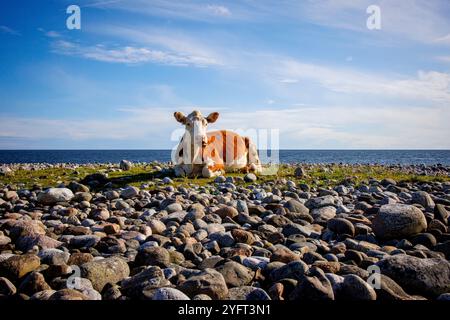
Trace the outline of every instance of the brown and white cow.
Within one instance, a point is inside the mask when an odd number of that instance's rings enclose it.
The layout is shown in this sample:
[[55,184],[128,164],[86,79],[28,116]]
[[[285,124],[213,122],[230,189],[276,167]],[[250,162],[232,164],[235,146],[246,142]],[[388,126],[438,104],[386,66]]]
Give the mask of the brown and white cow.
[[219,116],[219,112],[213,112],[205,118],[199,111],[194,111],[187,116],[180,112],[175,112],[174,117],[180,123],[185,125],[185,132],[172,158],[176,164],[175,171],[175,176],[199,176],[208,177],[217,176],[227,172],[232,172],[236,171],[261,173],[262,169],[256,146],[248,137],[244,137],[232,131],[226,130],[207,132],[207,125],[216,121]]

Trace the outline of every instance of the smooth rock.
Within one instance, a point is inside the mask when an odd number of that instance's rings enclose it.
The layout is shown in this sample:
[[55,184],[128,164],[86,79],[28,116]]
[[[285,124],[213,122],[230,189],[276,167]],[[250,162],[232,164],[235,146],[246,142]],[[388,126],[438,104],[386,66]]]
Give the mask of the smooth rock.
[[378,212],[372,222],[372,228],[376,235],[378,237],[382,239],[395,239],[409,237],[426,230],[427,226],[427,222],[424,215],[421,210],[413,206],[401,204],[394,204],[392,205],[383,205]]
[[450,291],[450,264],[447,260],[434,258],[429,258],[423,259],[412,256],[401,254],[390,256],[376,263],[381,268],[381,272],[395,281],[410,294],[418,294],[426,296],[436,296]]

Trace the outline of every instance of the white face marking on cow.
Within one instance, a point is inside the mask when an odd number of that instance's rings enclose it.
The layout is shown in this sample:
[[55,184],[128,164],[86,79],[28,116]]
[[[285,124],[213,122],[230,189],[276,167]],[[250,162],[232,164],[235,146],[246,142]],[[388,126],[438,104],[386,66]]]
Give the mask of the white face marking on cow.
[[194,163],[198,163],[195,161],[201,161],[201,149],[206,146],[208,142],[207,133],[207,127],[208,123],[212,123],[216,121],[220,113],[215,112],[210,114],[206,119],[199,111],[195,110],[187,116],[180,112],[175,112],[174,115],[177,121],[185,125],[186,132],[183,138],[183,143],[187,148],[189,145],[189,152],[194,157],[190,160]]

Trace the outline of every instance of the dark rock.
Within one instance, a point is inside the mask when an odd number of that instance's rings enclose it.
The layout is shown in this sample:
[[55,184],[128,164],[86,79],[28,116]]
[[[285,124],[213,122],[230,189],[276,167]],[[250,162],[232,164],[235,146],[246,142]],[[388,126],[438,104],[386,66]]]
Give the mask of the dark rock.
[[349,300],[353,301],[362,300],[376,300],[377,295],[375,291],[368,283],[358,276],[353,274],[344,276],[344,281],[340,284],[339,289],[337,295],[337,300]]
[[435,208],[434,209],[434,217],[445,224],[449,223],[448,222],[448,218],[450,215],[449,213],[442,204],[436,204]]
[[412,294],[421,294],[425,296],[433,296],[435,297],[450,290],[450,263],[443,259],[422,259],[411,256],[398,254],[400,255],[390,256],[378,262],[377,264],[380,268],[382,273],[393,279],[395,281],[403,288]]
[[380,285],[381,283],[380,289],[376,289],[377,299],[381,301],[390,301],[409,300],[413,300],[413,297],[409,295],[393,280],[386,275],[380,274]]
[[316,268],[312,268],[309,275],[302,275],[296,287],[289,297],[290,300],[306,300],[321,301],[334,300],[334,294],[333,289],[330,282],[325,275],[322,270]]
[[225,299],[228,294],[228,289],[224,278],[221,273],[213,269],[206,269],[199,274],[190,277],[180,285],[179,289],[185,293],[190,296],[194,296],[198,294],[205,294],[209,296],[214,299]]
[[307,272],[309,268],[308,267],[303,261],[294,261],[275,269],[270,272],[270,276],[271,280],[275,282],[285,278],[289,278],[293,279],[298,280]]
[[217,271],[221,273],[228,287],[239,287],[244,286],[248,284],[253,280],[254,272],[253,272],[244,266],[234,261],[230,261],[216,268]]
[[162,267],[168,267],[170,263],[170,255],[166,248],[159,247],[146,247],[139,251],[136,257],[135,262],[139,265],[154,265]]
[[444,242],[437,245],[433,248],[433,250],[438,251],[444,253],[446,259],[449,260],[450,260],[450,240],[448,240]]
[[434,202],[431,197],[427,192],[423,191],[419,191],[412,193],[412,203],[420,204],[421,205],[425,208],[432,207],[434,207]]
[[50,290],[52,289],[46,282],[44,277],[41,273],[37,272],[33,272],[29,274],[28,274],[21,283],[18,289],[20,293],[24,293],[30,296],[38,292],[46,290]]
[[57,291],[53,294],[50,296],[49,300],[88,300],[88,297],[82,293],[76,290],[72,289],[64,289]]
[[4,277],[0,277],[0,295],[4,295],[8,296],[16,294],[17,290],[13,283],[11,281]]
[[229,206],[224,206],[213,213],[217,214],[223,219],[226,217],[233,218],[238,215],[238,211],[233,207]]
[[327,221],[327,228],[336,233],[337,234],[347,234],[353,237],[355,234],[355,228],[351,222],[343,218],[334,218]]

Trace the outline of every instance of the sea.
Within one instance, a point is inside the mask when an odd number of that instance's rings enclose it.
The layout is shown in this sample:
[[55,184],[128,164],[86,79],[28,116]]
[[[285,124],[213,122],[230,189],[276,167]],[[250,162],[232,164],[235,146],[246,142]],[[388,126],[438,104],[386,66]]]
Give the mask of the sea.
[[[260,156],[263,163],[335,163],[358,164],[417,164],[434,165],[432,164],[450,165],[450,150],[278,150],[274,151],[260,150]],[[124,159],[136,162],[150,162],[155,161],[166,162],[171,160],[171,150],[0,150],[0,164],[21,163],[76,163],[80,164],[91,163],[117,163]]]

